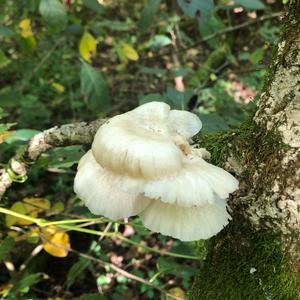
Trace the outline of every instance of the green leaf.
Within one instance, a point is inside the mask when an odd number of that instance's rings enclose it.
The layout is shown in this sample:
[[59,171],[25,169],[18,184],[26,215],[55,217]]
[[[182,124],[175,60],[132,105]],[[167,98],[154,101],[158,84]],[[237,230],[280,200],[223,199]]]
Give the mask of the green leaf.
[[259,33],[264,40],[274,45],[275,45],[279,42],[278,41],[280,34],[280,27],[276,26],[272,26],[269,22],[265,22],[259,29]]
[[14,89],[13,86],[9,86],[7,85],[6,87],[0,90],[0,99],[1,107],[10,108],[19,106],[22,98],[21,94]]
[[11,37],[14,33],[12,30],[6,27],[2,26],[0,26],[0,38],[1,36],[4,37]]
[[153,23],[155,15],[156,14],[160,4],[160,0],[149,0],[149,1],[143,10],[141,14],[141,17],[139,21],[139,30],[141,34],[143,34],[150,31],[151,27],[152,24],[153,26]]
[[123,22],[119,21],[105,20],[101,22],[96,23],[93,27],[93,31],[101,33],[101,31],[99,31],[103,28],[106,28],[110,30],[117,31],[128,31],[132,30],[135,26],[134,22],[130,19],[125,19],[127,20]]
[[199,116],[203,124],[202,132],[205,133],[210,133],[224,131],[229,130],[230,128],[224,118],[220,116],[216,113],[211,113],[209,114],[199,114]]
[[253,52],[251,54],[249,58],[249,60],[251,63],[251,64],[255,65],[257,64],[262,60],[264,56],[264,51],[266,51],[262,48],[259,48],[257,49]]
[[168,274],[176,275],[178,277],[189,277],[198,274],[198,269],[193,267],[177,263],[175,260],[167,258],[161,257],[160,257],[157,262],[157,267],[159,271]]
[[117,275],[116,281],[119,283],[123,283],[123,284],[127,282],[128,280],[125,276],[119,275],[118,277]]
[[140,70],[141,73],[152,75],[157,75],[155,76],[161,77],[165,75],[166,75],[167,71],[165,69],[156,67],[141,67]]
[[[224,25],[222,21],[217,17],[213,15],[212,15],[210,19],[207,22],[200,24],[200,33],[202,37],[203,38],[204,38],[217,32],[224,28]],[[209,45],[211,48],[215,49],[219,47],[221,42],[219,37],[215,37],[206,41]]]
[[176,68],[171,69],[171,73],[174,78],[180,76],[185,77],[193,71],[192,69],[183,67],[178,67],[180,68],[174,67]]
[[155,35],[151,40],[146,43],[145,47],[148,48],[161,48],[168,45],[172,44],[172,42],[170,38],[164,35]]
[[49,120],[51,113],[50,109],[37,97],[37,96],[29,94],[27,95],[22,95],[20,101],[20,105],[18,109],[20,108],[20,115],[19,124],[22,124],[22,127],[29,128],[34,126],[35,128],[42,127],[43,127],[48,120]]
[[177,91],[176,89],[169,86],[168,86],[166,91],[165,96],[167,99],[169,104],[175,109],[185,109],[189,101],[194,94],[193,91],[189,90],[187,90],[183,92]]
[[200,15],[200,21],[202,22],[206,22],[211,16],[214,8],[214,4],[213,0],[178,0],[178,3],[182,10],[183,10],[184,14],[190,17],[195,18],[199,13]]
[[104,285],[109,283],[109,279],[104,275],[100,275],[97,279],[97,284],[100,285]]
[[73,285],[75,281],[79,276],[83,275],[84,270],[88,267],[89,267],[91,263],[86,259],[82,257],[80,257],[78,261],[74,264],[72,266],[69,270],[67,276],[67,289],[68,289]]
[[98,293],[92,293],[88,294],[84,294],[79,297],[73,298],[73,300],[107,300],[107,298],[105,296],[101,295]]
[[[186,242],[176,241],[173,245],[171,249],[172,252],[185,255],[195,256],[199,256],[200,259],[201,258],[206,258],[199,255],[199,248],[197,244],[198,242],[191,241],[193,242]],[[202,241],[201,242],[202,244]]]
[[6,138],[5,142],[8,144],[13,144],[11,143],[22,141],[20,142],[25,142],[27,141],[35,135],[39,133],[39,131],[31,129],[21,129],[19,130],[15,130],[10,136]]
[[120,43],[116,43],[118,42],[113,41],[113,46],[121,62],[127,62],[127,59],[125,54],[123,50],[122,44]]
[[84,153],[82,146],[74,145],[71,146],[55,148],[49,151],[46,155],[48,155],[49,160],[48,167],[57,168],[69,168],[76,164],[83,155]]
[[96,0],[83,0],[83,4],[90,9],[100,14],[103,14],[105,10],[103,6]]
[[150,94],[144,95],[139,98],[139,105],[140,105],[150,102],[155,101],[159,101],[163,102],[164,101],[164,97],[161,94],[157,93],[154,93]]
[[0,69],[5,67],[10,64],[11,60],[8,58],[7,57],[4,52],[0,49]]
[[31,54],[33,52],[37,45],[37,42],[34,36],[29,36],[31,37],[24,38],[19,41],[20,46],[23,52],[25,52],[27,54]]
[[67,21],[67,14],[64,6],[60,1],[56,0],[41,0],[39,7],[39,11],[40,13],[49,25],[52,26],[58,27],[59,26],[63,28],[66,25]]
[[93,110],[97,110],[103,112],[108,110],[110,105],[109,92],[107,84],[101,72],[95,69],[87,63],[82,62],[80,78],[81,80],[81,91],[84,95],[87,102],[89,108]]
[[34,274],[30,274],[26,276],[24,276],[18,284],[17,286],[17,290],[24,292],[22,293],[26,293],[28,292],[30,287],[38,282],[43,278],[42,273],[36,273]]
[[264,3],[260,0],[236,0],[234,1],[236,5],[240,5],[247,9],[248,10],[256,10],[265,9],[265,7]]
[[5,238],[5,239],[1,241],[0,246],[0,262],[6,258],[7,254],[9,254],[12,249],[13,249],[15,242],[12,238],[8,237]]
[[244,61],[249,61],[249,58],[250,56],[249,52],[240,52],[238,56],[238,59]]

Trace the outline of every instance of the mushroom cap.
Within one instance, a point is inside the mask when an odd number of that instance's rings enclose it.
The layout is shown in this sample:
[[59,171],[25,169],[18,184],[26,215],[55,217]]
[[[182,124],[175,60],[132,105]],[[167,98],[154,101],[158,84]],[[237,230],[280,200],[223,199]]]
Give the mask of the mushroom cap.
[[202,127],[202,123],[198,116],[195,114],[187,111],[177,110],[171,110],[169,114],[168,123],[168,127],[171,132],[180,134],[188,140],[200,131]]
[[118,174],[126,174],[135,177],[150,179],[155,179],[176,173],[181,169],[183,155],[179,148],[173,143],[171,136],[167,127],[167,123],[169,111],[169,106],[161,102],[152,102],[141,106],[134,110],[124,114],[111,118],[107,123],[100,127],[95,136],[92,146],[93,153],[98,163],[104,168]]
[[116,176],[102,168],[96,161],[91,151],[88,151],[81,159],[79,163],[77,172],[74,183],[74,191],[85,204],[93,214],[102,215],[113,220],[132,216],[137,214],[147,207],[151,201],[139,193],[141,182],[132,178],[120,176]]
[[228,198],[229,194],[235,191],[238,187],[238,182],[232,175],[221,168],[215,166],[208,163],[200,157],[190,155],[183,158],[183,166],[180,172],[174,176],[167,177],[154,181],[148,181],[143,189],[145,196],[150,198],[157,199],[165,203],[174,204],[186,207],[199,206],[210,203],[214,203],[216,199],[224,199]]
[[170,107],[167,103],[154,101],[152,102],[146,103],[122,115],[127,115],[132,118],[136,120],[141,126],[146,126],[146,130],[149,127],[157,125],[155,124],[166,127],[165,126],[164,124],[167,123],[169,117],[170,111]]
[[231,218],[226,209],[226,201],[219,199],[217,199],[214,204],[208,204],[201,206],[187,207],[183,207],[176,205],[164,203],[160,201],[152,201],[150,205],[143,211],[139,214],[144,225],[147,228],[154,232],[158,232],[184,241],[190,241],[202,239],[207,239],[218,233],[220,231],[228,224],[228,219]]

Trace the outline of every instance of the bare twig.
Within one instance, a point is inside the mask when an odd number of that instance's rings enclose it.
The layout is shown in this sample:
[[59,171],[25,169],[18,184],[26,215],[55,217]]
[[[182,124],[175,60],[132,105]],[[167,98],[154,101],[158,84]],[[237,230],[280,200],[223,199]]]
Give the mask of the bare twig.
[[7,167],[0,169],[0,199],[14,181],[24,181],[26,178],[27,168],[37,160],[41,154],[53,147],[67,146],[79,144],[82,145],[90,145],[97,130],[105,121],[105,119],[100,119],[87,124],[85,122],[55,126],[36,135],[32,138],[22,151],[19,151],[10,161]]
[[127,278],[141,283],[147,285],[165,295],[173,299],[178,300],[184,300],[183,298],[175,296],[169,293],[165,290],[160,288],[149,281],[145,279],[128,272],[115,265],[111,263],[106,262],[87,254],[79,252],[79,251],[72,249],[70,250],[80,256],[92,261],[98,262],[101,266],[106,267],[104,266],[112,268],[111,269]]
[[[215,32],[212,34],[205,36],[201,39],[192,44],[187,47],[182,47],[176,51],[178,53],[184,52],[192,48],[198,47],[200,43],[201,44],[216,37],[217,36],[227,33],[233,32],[242,28],[243,28],[271,19],[277,18],[281,16],[283,16],[283,12],[277,12],[275,13],[266,15],[253,19],[247,21],[236,25],[227,27],[219,31]],[[156,55],[152,55],[151,57],[146,57],[142,59],[144,60],[153,60],[164,55],[166,55],[170,53],[170,52],[173,53],[173,48],[168,48],[167,50],[162,53],[160,53]]]
[[266,20],[279,17],[282,16],[283,13],[281,12],[277,12],[269,15],[265,15],[258,18],[249,20],[247,21],[233,26],[227,27],[210,35],[206,36],[202,39],[202,41],[206,41],[212,39],[217,36],[222,34],[235,31],[242,28],[247,27],[254,24],[265,21]]
[[26,269],[28,265],[34,257],[35,257],[43,250],[43,246],[44,245],[40,244],[34,248],[31,253],[30,256],[28,256],[26,260],[20,265],[19,270],[21,272],[25,270]]
[[[99,264],[104,267],[108,267],[114,271],[122,275],[127,278],[141,283],[147,285],[165,295],[168,296],[173,299],[178,300],[184,300],[184,299],[173,295],[169,293],[165,290],[159,287],[147,280],[141,277],[135,275],[126,271],[112,263],[106,262],[98,258],[94,257],[89,254],[81,252],[64,245],[56,243],[50,240],[47,240],[47,243],[51,244],[56,247],[64,249],[71,252],[75,253],[81,257],[85,258],[91,261],[97,262]],[[43,241],[45,239],[44,238],[41,234],[40,237]],[[107,230],[109,229],[110,225],[107,225]]]

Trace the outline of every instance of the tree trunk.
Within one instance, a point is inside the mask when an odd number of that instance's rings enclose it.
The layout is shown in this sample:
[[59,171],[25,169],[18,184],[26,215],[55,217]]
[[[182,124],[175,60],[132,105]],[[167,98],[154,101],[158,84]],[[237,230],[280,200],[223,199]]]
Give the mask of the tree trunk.
[[239,128],[230,132],[199,138],[199,144],[207,148],[212,154],[213,162],[223,166],[237,175],[240,179],[240,189],[229,201],[233,221],[225,229],[210,242],[208,257],[189,295],[190,299],[200,300],[213,299],[231,300],[248,299],[267,299],[286,300],[300,299],[299,245],[300,167],[299,159],[300,133],[300,0],[290,1],[289,8],[284,20],[282,36],[272,60],[266,80],[264,91],[261,96],[255,114]]

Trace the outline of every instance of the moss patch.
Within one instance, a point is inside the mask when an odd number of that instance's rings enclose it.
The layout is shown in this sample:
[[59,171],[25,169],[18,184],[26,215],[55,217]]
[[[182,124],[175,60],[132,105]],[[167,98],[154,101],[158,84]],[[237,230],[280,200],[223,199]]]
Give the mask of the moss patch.
[[[259,171],[263,165],[262,180],[256,182],[255,192],[259,195],[262,190],[265,190],[274,183],[275,177],[286,171],[282,166],[280,162],[285,153],[289,148],[289,146],[284,144],[276,127],[272,130],[266,130],[262,125],[258,125],[253,121],[253,117],[251,114],[247,120],[238,127],[230,131],[203,135],[199,134],[195,139],[196,144],[207,149],[211,154],[211,162],[223,168],[229,156],[233,157],[243,166],[244,172],[243,177],[246,181],[249,178],[253,178],[255,173]],[[291,166],[290,172],[295,172],[295,167]],[[253,188],[249,185],[252,182],[248,182],[249,188]],[[264,175],[268,173],[268,177]]]
[[[300,287],[299,272],[298,274],[291,270],[288,259],[284,254],[279,236],[266,232],[253,232],[247,229],[243,230],[240,229],[240,222],[234,221],[225,231],[215,244],[206,262],[189,295],[188,299],[193,300],[216,300],[220,299],[225,300],[260,300],[264,300],[268,299],[273,300],[292,300],[300,299]],[[243,232],[238,234],[235,232]]]

